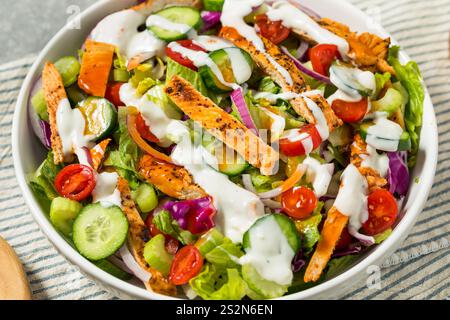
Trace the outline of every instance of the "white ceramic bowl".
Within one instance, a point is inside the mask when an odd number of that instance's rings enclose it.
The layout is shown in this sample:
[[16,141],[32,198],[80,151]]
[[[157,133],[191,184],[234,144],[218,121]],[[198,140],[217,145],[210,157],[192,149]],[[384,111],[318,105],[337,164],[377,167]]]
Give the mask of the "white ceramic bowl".
[[[33,134],[27,118],[27,99],[32,86],[39,76],[46,60],[54,61],[64,55],[74,54],[97,22],[109,14],[134,4],[135,0],[104,0],[96,3],[81,14],[79,31],[66,26],[48,43],[31,68],[22,86],[15,111],[12,132],[12,144],[16,176],[25,199],[34,217],[46,235],[59,251],[86,274],[92,277],[119,297],[146,299],[168,299],[168,297],[149,292],[144,289],[120,280],[101,270],[84,258],[65,241],[49,222],[48,215],[41,209],[26,180],[27,175],[34,172],[45,156],[45,151]],[[438,142],[436,122],[432,104],[428,93],[425,102],[422,133],[417,165],[412,173],[412,178],[419,177],[419,183],[413,183],[401,214],[401,219],[390,237],[380,245],[367,252],[350,268],[336,277],[310,289],[281,298],[284,299],[314,299],[337,298],[348,291],[349,287],[361,282],[367,275],[366,271],[369,266],[379,264],[399,247],[410,231],[425,203],[432,185],[437,161],[437,146]],[[368,31],[384,37],[389,36],[382,28],[374,23],[368,16],[345,1],[323,0],[301,0],[301,3],[317,11],[323,16],[343,22],[358,31]],[[401,53],[402,62],[410,60],[406,54]]]

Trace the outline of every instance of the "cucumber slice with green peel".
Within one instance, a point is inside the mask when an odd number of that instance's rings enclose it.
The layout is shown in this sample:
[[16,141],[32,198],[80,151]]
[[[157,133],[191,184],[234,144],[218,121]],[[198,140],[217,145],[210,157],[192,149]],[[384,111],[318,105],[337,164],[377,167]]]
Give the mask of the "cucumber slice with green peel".
[[78,104],[79,109],[83,115],[86,121],[85,135],[91,136],[90,135],[94,136],[96,141],[101,140],[105,138],[113,132],[116,127],[117,121],[117,112],[115,108],[107,99],[94,97],[89,97]]
[[274,282],[264,279],[251,264],[244,264],[242,267],[242,276],[244,280],[247,284],[250,289],[255,293],[254,297],[261,297],[265,299],[271,299],[283,296],[288,290],[288,286],[278,284]]
[[165,238],[163,234],[159,234],[154,237],[148,242],[146,244],[143,252],[144,258],[149,265],[162,273],[163,276],[167,276],[169,274],[171,265],[173,260],[173,256],[168,253],[165,248]]
[[158,198],[155,190],[152,185],[145,183],[141,183],[138,187],[132,194],[134,200],[137,204],[142,213],[147,213],[151,211],[157,207],[158,203]]
[[[237,80],[233,71],[231,57],[243,57],[243,59],[239,59],[241,62],[244,61],[249,65],[246,66],[242,65],[241,67],[250,68],[251,71],[253,70],[253,61],[247,52],[239,48],[233,47],[214,51],[209,54],[210,59],[213,61],[218,68],[225,82],[241,84],[247,81],[249,79],[243,79]],[[224,93],[232,91],[233,89],[220,81],[217,76],[215,71],[209,66],[205,65],[200,67],[198,71],[202,77],[207,87],[214,92],[219,93]]]
[[98,203],[85,206],[78,215],[73,224],[73,241],[78,251],[87,259],[97,261],[105,258],[113,254],[122,246],[126,239],[128,231],[128,221],[121,209],[117,206],[105,207]]
[[222,244],[225,238],[223,234],[219,232],[216,228],[212,228],[207,232],[200,237],[195,244],[195,245],[199,250],[203,257],[204,256],[218,246]]
[[333,63],[330,69],[330,79],[333,84],[339,89],[353,96],[359,96],[367,97],[373,95],[374,88],[367,87],[361,82],[361,78],[365,78],[364,75],[364,71],[358,69],[337,64],[338,63]]
[[243,246],[244,250],[251,247],[251,242],[250,238],[253,227],[254,228],[261,224],[265,223],[269,221],[269,219],[275,219],[280,228],[293,251],[297,253],[300,248],[301,244],[301,240],[298,232],[293,221],[285,215],[277,214],[271,214],[262,217],[257,220],[243,236]]
[[75,219],[83,207],[79,202],[65,198],[58,197],[52,200],[50,208],[50,220],[57,230],[64,234],[66,236],[71,237],[72,233],[72,226]]
[[203,4],[204,10],[209,11],[222,11],[222,10],[225,0],[203,0]]
[[249,167],[249,164],[238,154],[233,150],[228,148],[222,148],[222,155],[217,155],[223,159],[218,159],[218,167],[219,171],[225,174],[230,176],[234,176],[240,174]]
[[383,98],[376,101],[371,101],[371,112],[386,112],[389,117],[402,107],[403,101],[403,97],[400,92],[393,88],[389,88],[386,92]]
[[[405,130],[401,135],[399,140],[395,139],[389,139],[378,137],[376,138],[379,139],[389,141],[398,141],[398,144],[397,151],[407,151],[411,149],[411,139],[409,133]],[[372,122],[365,122],[360,125],[360,134],[363,140],[366,141],[368,133],[368,129],[375,124]]]
[[[163,25],[163,23],[159,23],[149,24],[149,20],[147,21],[147,25],[150,31],[151,31],[159,38],[167,42],[179,40],[186,39],[190,30],[195,29],[199,29],[202,23],[200,12],[196,9],[191,7],[183,6],[173,6],[161,10],[153,14],[163,18],[174,24],[180,24],[185,25],[189,27],[185,32],[181,32],[176,30],[165,29],[165,28],[158,25]],[[149,18],[151,21],[151,16]]]
[[109,261],[104,259],[97,261],[93,261],[91,262],[104,271],[116,277],[117,278],[125,281],[130,280],[134,277],[132,275],[125,271],[121,269]]

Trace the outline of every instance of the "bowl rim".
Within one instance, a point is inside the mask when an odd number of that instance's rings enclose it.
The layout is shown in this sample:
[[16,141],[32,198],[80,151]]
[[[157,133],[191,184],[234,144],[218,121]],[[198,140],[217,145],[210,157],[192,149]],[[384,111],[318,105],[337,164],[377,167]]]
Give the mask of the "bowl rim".
[[[60,41],[62,37],[68,30],[68,25],[65,25],[47,44],[38,56],[29,70],[23,83],[16,103],[12,127],[12,150],[15,174],[20,188],[27,204],[35,220],[45,235],[61,254],[66,258],[79,270],[88,274],[97,283],[102,286],[107,285],[124,292],[130,296],[145,299],[158,299],[162,300],[181,299],[178,297],[171,297],[149,291],[119,279],[102,270],[80,255],[56,230],[51,224],[35,198],[26,180],[19,150],[19,129],[20,119],[26,111],[25,105],[28,100],[28,95],[37,71],[39,67],[54,45]],[[437,164],[438,152],[438,132],[433,105],[425,84],[423,84],[426,92],[424,108],[428,110],[428,116],[431,122],[429,135],[431,139],[427,143],[427,149],[425,161],[426,165],[421,172],[421,182],[417,196],[394,229],[389,238],[376,247],[373,251],[356,264],[335,277],[311,288],[278,298],[279,299],[307,299],[318,295],[322,292],[335,288],[359,274],[372,265],[379,263],[387,253],[399,247],[403,239],[413,225],[424,206],[432,186]],[[94,13],[108,3],[115,0],[101,0],[91,5],[79,15],[80,19]],[[339,5],[352,14],[367,16],[362,11],[346,1],[340,1]],[[405,52],[400,51],[401,59],[409,62],[409,57]],[[390,36],[381,26],[377,25],[376,29],[385,35]]]

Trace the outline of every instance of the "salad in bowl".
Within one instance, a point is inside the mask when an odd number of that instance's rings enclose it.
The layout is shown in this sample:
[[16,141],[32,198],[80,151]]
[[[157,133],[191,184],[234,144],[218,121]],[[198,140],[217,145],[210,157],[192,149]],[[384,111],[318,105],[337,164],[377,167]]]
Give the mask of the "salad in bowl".
[[410,187],[409,170],[414,167],[417,157],[425,92],[416,62],[400,63],[396,46],[374,34],[354,32],[342,23],[320,16],[297,1],[231,0],[149,0],[107,16],[96,25],[75,55],[47,62],[29,97],[29,117],[34,131],[48,151],[47,157],[29,179],[29,184],[58,232],[84,257],[105,271],[123,280],[138,280],[148,290],[168,296],[209,299],[271,299],[297,292],[326,281],[342,265],[388,238],[397,221],[402,202]]

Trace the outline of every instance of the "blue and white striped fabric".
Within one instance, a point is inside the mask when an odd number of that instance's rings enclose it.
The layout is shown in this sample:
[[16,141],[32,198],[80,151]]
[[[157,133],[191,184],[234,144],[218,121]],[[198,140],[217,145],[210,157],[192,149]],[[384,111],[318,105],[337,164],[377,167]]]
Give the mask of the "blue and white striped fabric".
[[[382,24],[420,65],[425,81],[432,96],[438,118],[440,140],[439,161],[434,187],[425,208],[412,232],[401,248],[382,264],[380,289],[369,289],[365,286],[354,287],[343,299],[439,299],[448,298],[450,294],[450,144],[450,65],[449,54],[450,0],[350,0],[356,5],[371,15],[378,15]],[[14,175],[10,144],[11,126],[15,102],[22,82],[35,56],[31,56],[0,67],[0,233],[15,249],[23,263],[30,282],[32,291],[35,299],[115,299],[113,295],[107,292],[94,281],[84,276],[60,254],[54,248],[42,233],[32,217],[22,197]]]

